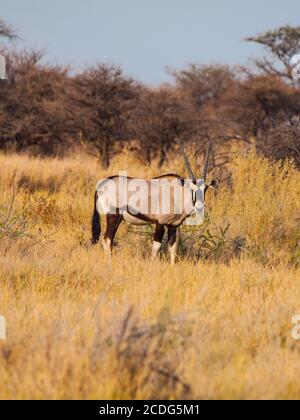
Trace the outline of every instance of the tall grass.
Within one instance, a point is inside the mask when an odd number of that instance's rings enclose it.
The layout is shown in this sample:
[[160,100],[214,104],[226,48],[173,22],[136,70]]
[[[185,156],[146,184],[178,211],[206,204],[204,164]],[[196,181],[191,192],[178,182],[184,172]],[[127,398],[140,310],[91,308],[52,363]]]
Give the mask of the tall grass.
[[[24,156],[0,156],[0,201],[6,223],[16,215],[30,238],[38,239],[32,247],[27,247],[28,236],[16,238],[0,257],[0,312],[7,320],[7,341],[0,342],[0,398],[98,399],[103,398],[241,398],[299,398],[300,344],[291,339],[292,317],[300,311],[300,272],[299,266],[300,216],[300,176],[291,163],[273,164],[251,153],[236,156],[231,165],[232,186],[222,185],[218,194],[208,194],[208,218],[201,228],[183,228],[179,262],[174,268],[169,265],[166,256],[154,264],[148,260],[151,244],[149,231],[122,226],[117,238],[118,249],[109,260],[99,247],[91,248],[89,227],[95,182],[106,175],[92,159],[82,156],[64,160],[34,159]],[[113,161],[109,174],[128,169],[130,175],[151,177],[160,173],[155,165],[144,167],[128,154]],[[179,157],[164,167],[163,171],[185,173]],[[10,209],[14,187],[14,206]]]

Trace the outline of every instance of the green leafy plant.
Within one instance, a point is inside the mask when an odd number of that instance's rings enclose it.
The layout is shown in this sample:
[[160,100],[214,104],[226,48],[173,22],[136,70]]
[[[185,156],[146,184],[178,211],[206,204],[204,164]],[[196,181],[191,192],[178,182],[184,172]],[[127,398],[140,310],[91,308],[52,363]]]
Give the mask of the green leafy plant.
[[196,259],[211,260],[228,263],[233,257],[239,258],[243,251],[247,251],[246,246],[246,238],[239,236],[235,238],[231,238],[229,234],[230,232],[230,223],[224,227],[219,226],[214,234],[208,228],[201,233],[193,232],[193,234],[184,232],[182,236],[181,244],[180,248],[181,254],[196,258]]

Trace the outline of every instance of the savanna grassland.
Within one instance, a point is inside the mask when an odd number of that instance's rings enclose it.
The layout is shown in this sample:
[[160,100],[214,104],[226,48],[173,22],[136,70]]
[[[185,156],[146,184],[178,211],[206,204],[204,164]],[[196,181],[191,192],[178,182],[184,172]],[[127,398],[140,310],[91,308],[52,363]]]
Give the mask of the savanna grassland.
[[117,249],[110,260],[99,247],[91,248],[89,239],[94,188],[98,179],[127,168],[129,175],[148,177],[171,171],[185,174],[181,157],[175,158],[160,170],[155,163],[145,167],[131,156],[124,154],[115,158],[108,172],[101,170],[97,161],[84,155],[62,159],[40,159],[17,155],[0,155],[0,313],[7,319],[7,340],[0,342],[0,399],[132,399],[142,398],[251,399],[294,399],[300,397],[300,343],[291,339],[292,317],[300,312],[300,174],[290,162],[273,164],[251,152],[245,155],[233,152],[230,167],[233,179],[216,194],[210,192],[208,198],[208,216],[205,225],[198,229],[183,227],[178,265],[171,267],[164,253],[159,261],[150,262],[151,237],[149,229],[135,229],[123,225],[116,238]]

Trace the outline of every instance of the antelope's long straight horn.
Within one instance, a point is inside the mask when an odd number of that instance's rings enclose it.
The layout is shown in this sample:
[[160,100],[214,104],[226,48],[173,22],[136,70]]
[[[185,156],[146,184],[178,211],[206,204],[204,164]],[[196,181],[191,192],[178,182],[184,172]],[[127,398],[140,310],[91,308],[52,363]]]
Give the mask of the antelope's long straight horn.
[[181,141],[178,141],[179,144],[184,158],[185,164],[189,174],[190,179],[194,182],[196,181],[196,179],[190,164],[187,156],[183,145]]
[[211,141],[209,141],[207,150],[206,155],[204,166],[204,167],[201,179],[204,181],[206,180],[207,175],[208,171],[209,161],[211,149]]

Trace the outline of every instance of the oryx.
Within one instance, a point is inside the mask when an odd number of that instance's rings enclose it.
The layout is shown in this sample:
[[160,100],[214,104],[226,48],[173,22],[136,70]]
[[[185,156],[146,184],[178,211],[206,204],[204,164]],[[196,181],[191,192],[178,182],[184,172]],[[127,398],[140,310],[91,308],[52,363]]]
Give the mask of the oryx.
[[203,172],[201,178],[197,179],[194,174],[182,144],[180,145],[189,175],[188,180],[173,174],[166,175],[148,180],[131,178],[121,175],[109,177],[98,182],[94,198],[94,211],[92,221],[92,244],[97,244],[101,233],[100,220],[100,214],[105,214],[107,223],[106,231],[103,238],[103,246],[106,253],[111,253],[114,237],[122,221],[135,225],[156,225],[155,230],[152,254],[152,258],[156,257],[161,247],[164,234],[166,229],[168,230],[168,245],[172,264],[175,264],[178,239],[177,231],[184,221],[193,214],[202,214],[204,210],[204,199],[207,188],[214,185],[215,181],[209,184],[206,183],[210,151],[210,143],[207,150]]

